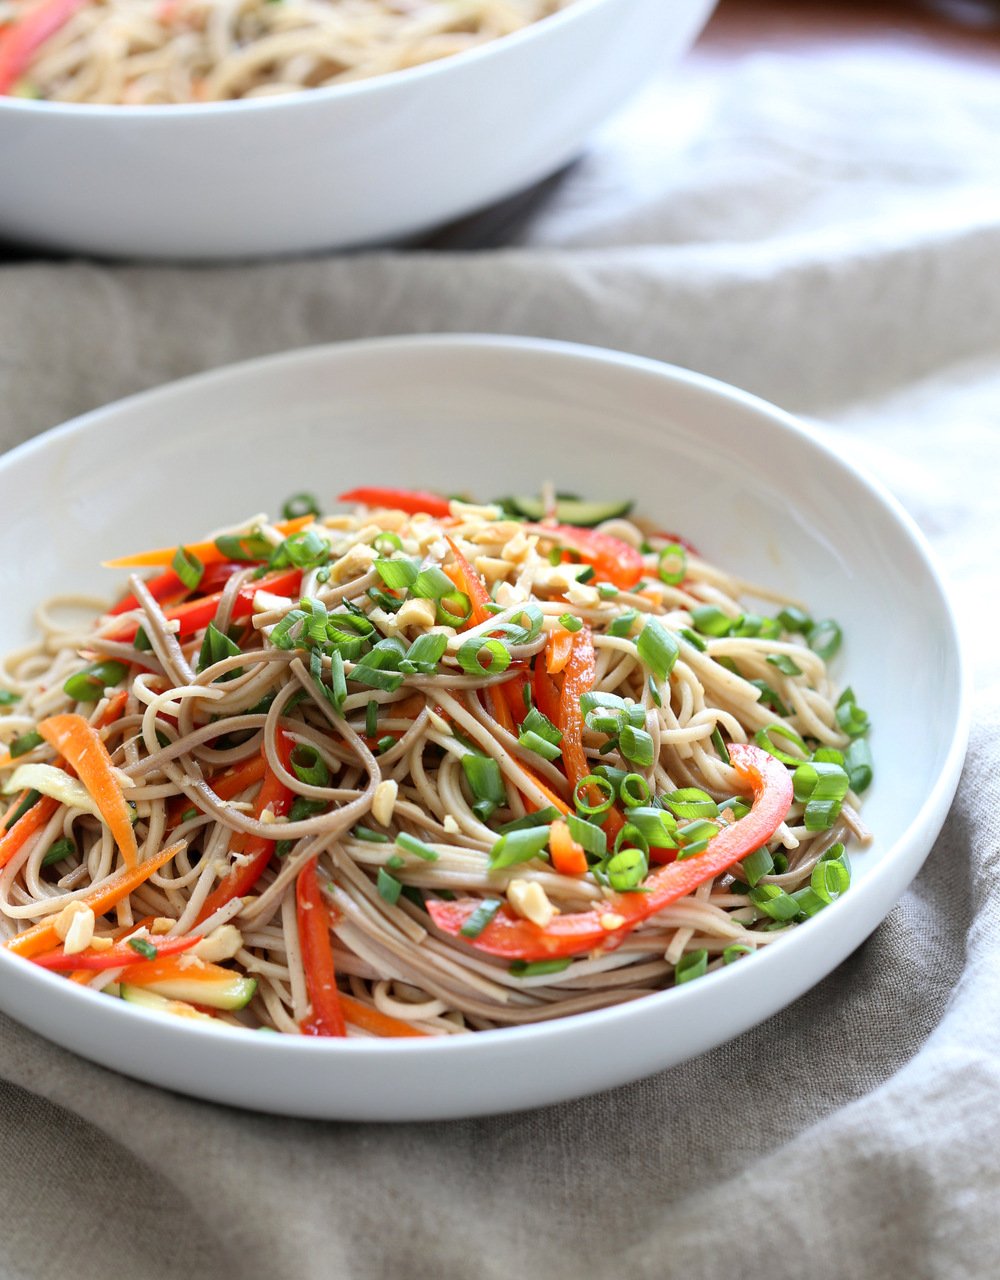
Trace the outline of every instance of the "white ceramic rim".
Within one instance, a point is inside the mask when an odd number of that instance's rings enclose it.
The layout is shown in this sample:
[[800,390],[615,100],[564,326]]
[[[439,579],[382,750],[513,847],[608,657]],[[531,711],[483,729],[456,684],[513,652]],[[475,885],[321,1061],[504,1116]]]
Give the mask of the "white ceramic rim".
[[[484,334],[400,336],[321,345],[241,362],[145,391],[94,410],[22,444],[5,454],[4,461],[47,449],[55,439],[98,430],[106,414],[126,412],[152,398],[160,402],[202,387],[220,388],[248,373],[327,361],[337,352],[389,351],[399,348],[488,348],[527,353],[549,353],[591,362],[595,359],[707,393],[760,415],[806,441],[828,467],[846,471],[904,530],[939,596],[957,666],[960,695],[954,710],[952,736],[939,777],[900,835],[881,860],[844,897],[753,959],[754,985],[767,986],[769,975],[794,966],[797,950],[829,944],[826,950],[839,956],[842,925],[869,896],[880,897],[882,881],[894,879],[899,861],[909,861],[930,830],[929,849],[943,825],[959,781],[969,734],[972,693],[971,671],[948,591],[922,532],[900,503],[883,485],[840,455],[816,432],[767,401],[712,378],[668,364],[614,350],[550,340]],[[347,1055],[361,1071],[372,1055],[398,1055],[403,1066],[410,1055],[447,1056],[471,1071],[483,1065],[501,1044],[512,1047],[530,1041],[540,1052],[544,1042],[584,1023],[613,1035],[638,1009],[677,1008],[699,1001],[708,984],[746,982],[748,967],[734,965],[709,974],[698,981],[615,1006],[540,1023],[479,1032],[468,1036],[394,1040],[358,1039],[335,1041],[301,1037],[261,1036],[256,1030],[188,1024],[179,1018],[169,1033],[182,1052],[185,1041],[195,1046],[209,1036],[218,1050],[253,1044],[255,1055],[273,1055],[275,1072],[289,1055]],[[148,1026],[162,1028],[162,1015],[107,998],[89,989],[75,986],[68,994],[65,979],[0,950],[0,973],[45,997],[99,1002],[102,1015],[145,1020]],[[705,1048],[724,1042],[775,1012],[770,1008],[720,1037],[704,1036]],[[876,929],[887,913],[882,911],[857,942]],[[489,1107],[478,1107],[460,1114],[489,1114]],[[908,884],[924,859],[921,855],[903,885]],[[272,1109],[292,1114],[309,1114],[277,1105]],[[444,1104],[437,1114],[458,1115]],[[571,1085],[561,1097],[577,1096]],[[391,1113],[406,1117],[405,1106]]]
[[118,119],[185,118],[266,110],[276,112],[301,107],[305,101],[319,103],[369,95],[402,83],[412,83],[447,72],[448,67],[457,63],[464,65],[502,55],[503,51],[535,39],[559,26],[579,20],[590,11],[620,2],[616,0],[576,0],[568,7],[546,16],[517,31],[472,48],[440,59],[350,82],[270,97],[250,98],[203,103],[153,104],[118,104],[68,103],[0,96],[0,112]]

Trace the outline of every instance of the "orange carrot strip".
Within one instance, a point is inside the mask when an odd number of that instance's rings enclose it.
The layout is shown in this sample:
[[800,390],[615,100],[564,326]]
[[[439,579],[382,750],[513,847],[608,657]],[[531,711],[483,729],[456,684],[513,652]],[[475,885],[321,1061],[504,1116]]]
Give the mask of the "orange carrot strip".
[[119,979],[124,984],[135,986],[144,986],[179,978],[191,983],[208,983],[225,982],[239,976],[236,972],[210,962],[186,965],[181,962],[182,956],[172,955],[161,959],[137,962],[123,969]]
[[[0,868],[4,867],[23,846],[26,840],[46,824],[59,807],[59,801],[44,796],[23,814],[13,826],[0,837]],[[16,803],[21,803],[27,793],[23,793]]]
[[584,848],[572,838],[567,822],[559,820],[550,824],[549,846],[552,864],[557,871],[565,875],[581,875],[587,872],[588,865]]
[[127,867],[135,868],[138,861],[138,848],[127,805],[116,777],[110,755],[95,729],[79,714],[63,714],[47,718],[38,724],[38,731],[74,769],[99,809],[102,819],[112,832]]
[[559,673],[565,668],[573,651],[574,639],[574,633],[560,629],[550,635],[546,648],[546,669],[550,675]]
[[[125,898],[185,847],[186,843],[182,841],[160,851],[136,867],[123,867],[77,901],[90,908],[96,916],[103,915]],[[54,926],[54,916],[26,930],[4,944],[7,951],[29,958],[57,946],[59,940]]]
[[[144,551],[102,562],[104,567],[113,568],[122,568],[168,566],[172,564],[179,547],[175,546]],[[197,558],[205,565],[231,558],[218,549],[214,540],[204,542],[183,544],[186,550]],[[315,516],[310,514],[292,520],[275,524],[274,527],[286,537],[299,531],[315,521]]]
[[98,730],[108,727],[119,719],[123,713],[129,696],[129,690],[121,690],[112,695],[102,713],[94,723],[94,728]]
[[469,598],[471,605],[471,614],[466,626],[478,625],[489,620],[492,615],[487,607],[492,601],[482,578],[460,550],[452,538],[446,536],[446,540],[452,552],[455,563],[443,570]]
[[[516,760],[516,765],[546,797],[548,803],[560,810],[564,814],[572,812],[572,808],[555,793],[529,768],[522,761]],[[524,798],[527,806],[533,812],[545,807],[537,804],[525,793]]]
[[[218,797],[223,800],[230,800],[263,778],[267,768],[267,760],[264,754],[256,755],[246,762],[217,778],[209,780],[209,785]],[[185,798],[185,808],[190,807],[190,801]]]
[[339,998],[347,1023],[378,1036],[395,1038],[426,1037],[429,1033],[411,1026],[403,1021],[387,1015],[340,991]]

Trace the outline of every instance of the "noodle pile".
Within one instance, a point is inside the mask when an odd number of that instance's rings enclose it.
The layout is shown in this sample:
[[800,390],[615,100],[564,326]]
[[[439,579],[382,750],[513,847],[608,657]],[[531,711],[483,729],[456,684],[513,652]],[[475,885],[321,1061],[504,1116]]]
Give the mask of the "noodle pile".
[[385,74],[449,56],[516,32],[564,7],[570,0],[84,0],[76,7],[66,0],[0,0],[0,30],[57,3],[64,7],[52,24],[56,29],[38,44],[9,92],[70,103],[159,104],[217,101],[289,93]]
[[[834,684],[825,662],[840,642],[837,624],[813,622],[793,603],[727,575],[674,538],[616,518],[595,531],[524,522],[501,508],[435,500],[436,515],[369,504],[325,518],[306,515],[280,527],[259,516],[207,543],[163,556],[152,578],[130,577],[128,596],[83,633],[58,628],[51,604],[38,614],[44,638],[0,667],[8,704],[0,732],[13,753],[0,766],[11,803],[0,840],[0,940],[110,995],[144,992],[145,1003],[190,1016],[287,1033],[332,1034],[319,1006],[340,1005],[349,1034],[452,1034],[540,1021],[629,1001],[752,955],[840,894],[849,879],[842,843],[866,838],[856,796],[870,781],[866,714]],[[701,884],[611,944],[558,960],[521,962],[481,949],[497,920],[544,932],[546,923],[629,899],[663,863],[697,858],[719,832],[739,824],[749,805],[746,782],[729,763],[727,745],[757,741],[794,772],[796,797],[762,851]],[[165,864],[109,908],[87,906],[121,874],[125,848],[60,759],[46,725],[88,721],[104,744],[134,830],[138,865],[177,845]],[[426,903],[458,905],[470,898],[480,907],[476,926],[459,934],[437,927]],[[544,839],[560,821],[570,827],[585,873],[564,874]],[[573,770],[572,723],[580,655],[593,661],[580,738],[581,769]],[[84,967],[125,947],[133,952],[128,970]],[[332,950],[336,990],[321,992],[324,947]],[[215,974],[218,1000],[184,987]],[[749,595],[778,609],[776,620],[748,609]]]

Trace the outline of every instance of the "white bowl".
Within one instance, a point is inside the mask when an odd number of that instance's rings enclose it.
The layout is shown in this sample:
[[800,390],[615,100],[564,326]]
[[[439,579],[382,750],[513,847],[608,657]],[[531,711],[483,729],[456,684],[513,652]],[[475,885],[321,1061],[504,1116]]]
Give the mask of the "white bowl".
[[87,415],[0,458],[0,503],[8,530],[0,570],[0,650],[27,637],[31,607],[48,591],[112,589],[98,559],[133,546],[165,544],[275,505],[305,485],[326,497],[363,480],[492,494],[534,488],[545,476],[591,497],[632,496],[723,566],[796,595],[843,624],[846,640],[838,666],[872,716],[876,779],[864,808],[875,845],[851,856],[855,880],[845,897],[753,958],[679,988],[621,1006],[544,1024],[434,1040],[328,1042],[198,1026],[151,1013],[79,987],[0,951],[0,1007],[41,1034],[108,1067],[197,1096],[263,1110],[330,1118],[428,1119],[494,1112],[543,1104],[601,1089],[673,1064],[730,1038],[784,1006],[832,970],[878,925],[920,866],[945,818],[965,752],[969,705],[967,677],[947,597],[916,527],[889,495],[792,418],[751,396],[698,375],[622,354],[532,340],[451,337],[384,340],[305,350],[196,377]]
[[665,68],[689,48],[715,3],[709,0],[578,0],[572,6],[513,35],[456,56],[389,75],[289,96],[203,105],[146,107],[68,105],[0,97],[0,236],[66,250],[118,257],[206,259],[294,253],[394,240],[424,231],[527,187],[558,169],[578,152],[587,135],[653,70]]

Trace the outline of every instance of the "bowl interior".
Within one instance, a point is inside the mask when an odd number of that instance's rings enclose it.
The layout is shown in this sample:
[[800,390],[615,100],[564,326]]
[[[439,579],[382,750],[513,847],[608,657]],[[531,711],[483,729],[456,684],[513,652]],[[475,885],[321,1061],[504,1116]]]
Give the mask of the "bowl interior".
[[[812,433],[768,405],[710,380],[624,355],[553,343],[476,337],[395,339],[308,350],[205,375],[97,412],[19,448],[0,460],[0,498],[6,517],[6,554],[0,562],[0,651],[29,639],[33,606],[51,593],[114,593],[122,577],[98,566],[100,558],[186,539],[259,511],[276,511],[288,495],[307,488],[325,502],[361,481],[470,492],[483,498],[536,491],[544,479],[593,498],[633,497],[639,511],[692,540],[706,556],[751,581],[783,592],[843,626],[845,642],[834,668],[872,715],[876,778],[863,812],[876,837],[871,848],[852,857],[856,884],[842,901],[748,966],[613,1011],[436,1046],[465,1060],[495,1044],[557,1044],[572,1023],[639,1025],[645,1007],[696,1008],[705,991],[751,989],[779,972],[779,953],[813,955],[814,981],[837,962],[836,942],[820,956],[818,943],[865,903],[865,886],[872,881],[869,914],[858,925],[854,944],[877,924],[929,848],[957,780],[966,714],[964,670],[947,599],[915,529],[895,503]],[[721,1040],[754,1020],[739,997],[730,1013],[668,1049],[650,1047],[645,1070]],[[337,1045],[259,1044],[252,1051],[264,1077],[281,1055],[337,1054]],[[61,1006],[82,994],[34,971],[29,980]],[[907,872],[876,900],[874,880],[906,849]],[[490,1110],[504,1102],[496,1092],[475,1102],[466,1088],[460,1111]],[[95,996],[117,1022],[152,1018]],[[393,1114],[458,1114],[445,1104],[408,1110],[404,1102]],[[190,1047],[214,1038],[186,1027],[178,1033]],[[319,1114],[381,1114],[327,1109],[302,1103]],[[921,733],[912,733],[913,707],[920,706]],[[522,1105],[551,1097],[527,1092]],[[758,1018],[779,1005],[760,1001]]]

